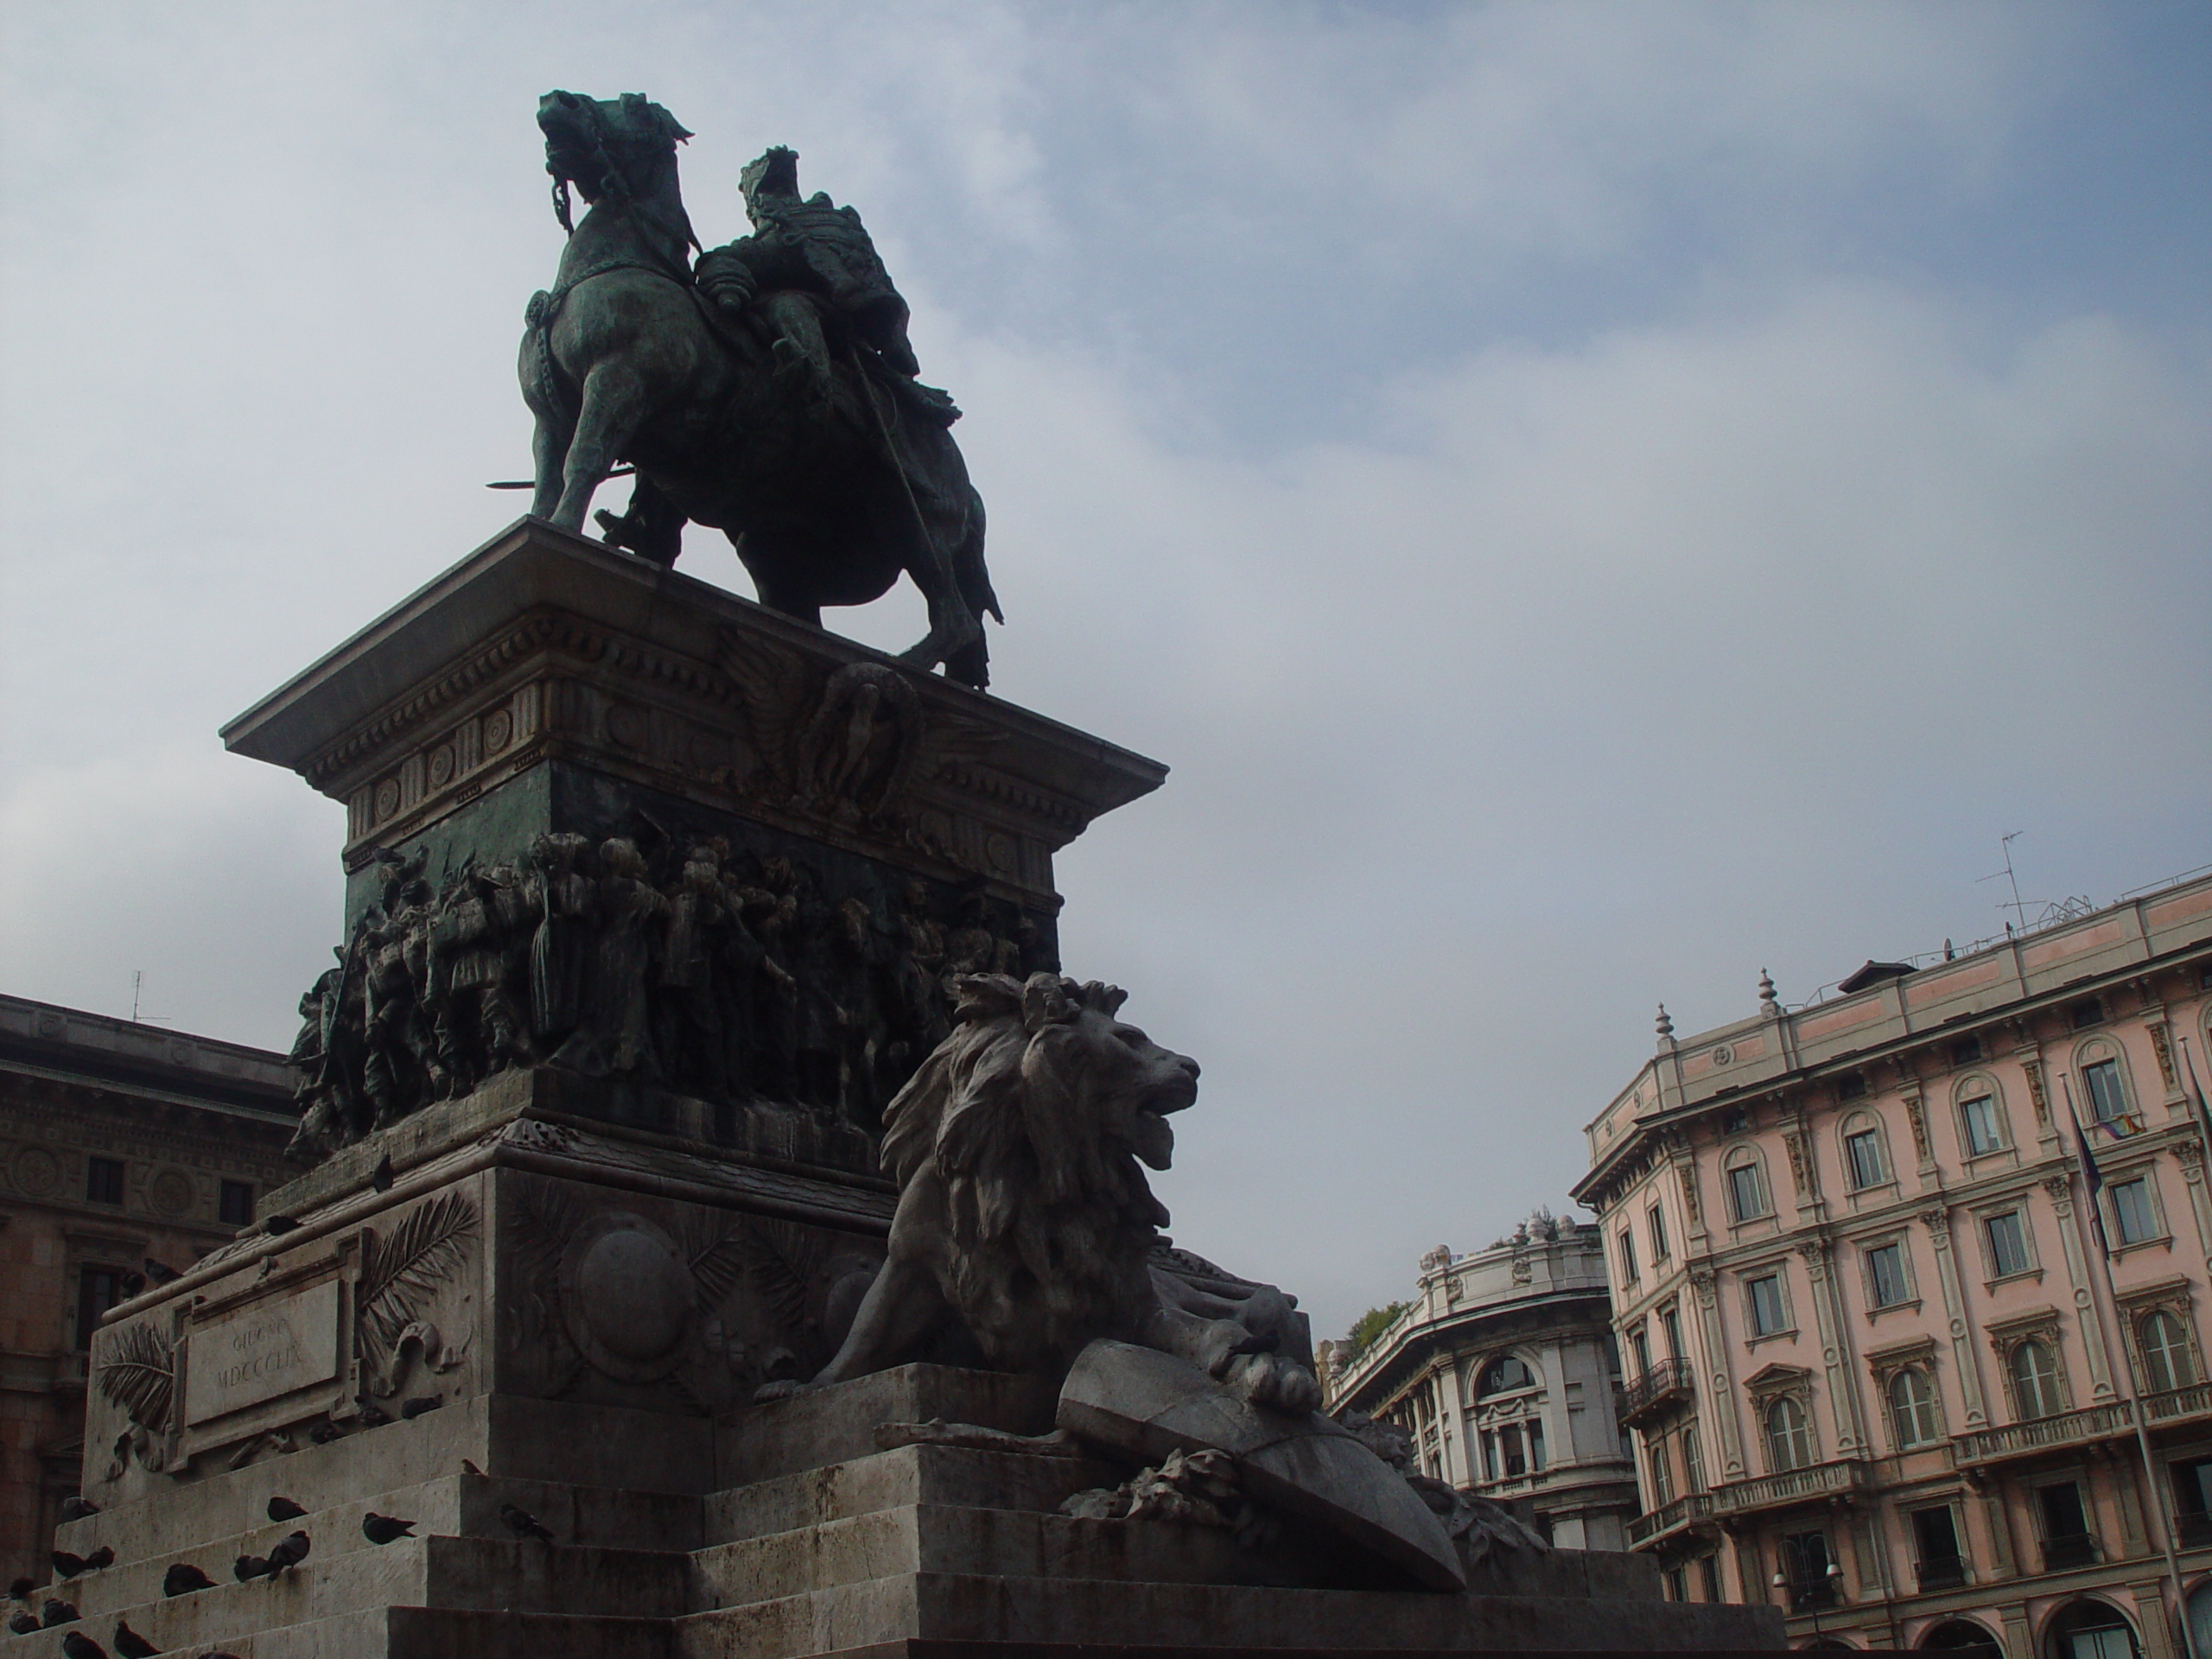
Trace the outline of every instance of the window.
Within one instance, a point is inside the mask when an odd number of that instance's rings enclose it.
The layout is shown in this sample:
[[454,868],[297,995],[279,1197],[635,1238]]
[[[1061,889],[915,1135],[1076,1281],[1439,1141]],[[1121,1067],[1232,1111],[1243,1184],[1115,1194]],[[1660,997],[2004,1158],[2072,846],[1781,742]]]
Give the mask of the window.
[[1524,1427],[1529,1466],[1532,1472],[1540,1472],[1546,1467],[1544,1434],[1541,1419],[1532,1417],[1525,1421]]
[[2050,1349],[2041,1341],[2031,1338],[2019,1343],[2012,1351],[2006,1364],[2012,1384],[2017,1414],[2022,1421],[2053,1416],[2063,1409],[2056,1362]]
[[1816,1531],[1784,1535],[1781,1541],[1781,1565],[1789,1592],[1793,1611],[1834,1605],[1834,1598],[1832,1561],[1825,1533]]
[[2082,1066],[2080,1073],[2094,1122],[2113,1122],[2125,1121],[2129,1116],[2120,1077],[2118,1062],[2113,1059],[2104,1059]]
[[1960,1101],[1959,1107],[1963,1141],[1967,1157],[1976,1157],[2000,1149],[2004,1144],[1993,1095],[1979,1094]]
[[1640,1325],[1630,1333],[1630,1351],[1637,1377],[1641,1377],[1651,1370],[1651,1359],[1646,1328]]
[[1719,1130],[1722,1135],[1735,1135],[1747,1132],[1751,1127],[1750,1116],[1747,1109],[1738,1107],[1732,1107],[1724,1109],[1721,1115]]
[[1672,1305],[1662,1311],[1660,1317],[1666,1340],[1669,1358],[1681,1359],[1684,1356],[1678,1309]]
[[250,1224],[253,1219],[254,1188],[250,1183],[226,1179],[219,1184],[218,1220],[225,1225],[243,1226]]
[[1479,1436],[1482,1471],[1482,1477],[1484,1481],[1494,1481],[1498,1478],[1498,1466],[1497,1437],[1493,1432],[1483,1431]]
[[1948,1046],[1949,1061],[1954,1066],[1971,1065],[1980,1061],[1984,1057],[1982,1039],[1977,1035],[1954,1039]]
[[1666,1567],[1664,1573],[1664,1592],[1666,1599],[1678,1603],[1688,1600],[1688,1590],[1687,1570],[1683,1565],[1677,1563]]
[[1624,1227],[1618,1236],[1618,1244],[1624,1284],[1634,1284],[1639,1277],[1632,1233]]
[[1839,1078],[1836,1086],[1838,1101],[1847,1102],[1864,1097],[1867,1092],[1868,1085],[1864,1074],[1850,1073]]
[[2149,1187],[2149,1177],[2145,1175],[2113,1184],[2107,1189],[2117,1243],[2129,1245],[2161,1236]]
[[1770,1212],[1764,1183],[1756,1155],[1746,1150],[1735,1154],[1737,1160],[1726,1169],[1726,1179],[1732,1220],[1739,1224],[1766,1216]]
[[1507,1478],[1520,1478],[1529,1471],[1518,1425],[1510,1423],[1497,1432],[1501,1447],[1503,1472]]
[[2101,1023],[2104,1017],[2101,999],[2093,996],[2073,1003],[2069,1011],[2072,1027],[2076,1031]]
[[1870,1303],[1876,1308],[1889,1307],[1909,1300],[1910,1294],[1901,1243],[1891,1242],[1865,1252]]
[[1745,1287],[1749,1319],[1752,1335],[1762,1336],[1775,1334],[1789,1328],[1779,1273],[1761,1274],[1746,1281]]
[[2178,1321],[2165,1310],[2154,1310],[2138,1319],[2135,1326],[2146,1388],[2155,1393],[2188,1386],[2194,1381],[2194,1365],[2184,1333]]
[[1507,1355],[1494,1360],[1482,1373],[1477,1389],[1477,1399],[1534,1386],[1535,1379],[1528,1366],[1516,1357]]
[[2001,1278],[2029,1271],[2033,1264],[2029,1253],[2024,1214],[2017,1210],[1986,1217],[1983,1223],[1993,1278]]
[[1681,1448],[1686,1491],[1694,1494],[1706,1491],[1706,1479],[1701,1452],[1701,1446],[1696,1424],[1684,1426],[1681,1434]]
[[2095,1560],[2094,1544],[2088,1529],[2079,1484],[2069,1481],[2038,1488],[2037,1494],[2047,1570],[2091,1563]]
[[86,1198],[89,1202],[118,1205],[123,1205],[124,1198],[124,1165],[119,1160],[93,1155],[88,1160]]
[[1958,1586],[1965,1581],[1965,1567],[1954,1514],[1948,1504],[1937,1508],[1917,1510],[1911,1515],[1919,1587],[1923,1592]]
[[1774,1400],[1767,1408],[1764,1422],[1770,1469],[1778,1472],[1805,1467],[1814,1460],[1809,1426],[1803,1406],[1793,1396],[1785,1395]]
[[1886,1179],[1878,1132],[1872,1126],[1856,1130],[1844,1137],[1844,1150],[1851,1184],[1853,1189],[1861,1189],[1879,1185]]
[[1666,1262],[1670,1256],[1669,1244],[1662,1210],[1656,1204],[1648,1210],[1648,1226],[1652,1257],[1655,1264]]
[[1719,1602],[1722,1599],[1718,1554],[1708,1554],[1699,1559],[1703,1599],[1708,1602]]
[[1651,1507],[1656,1509],[1672,1501],[1674,1495],[1672,1472],[1666,1439],[1656,1437],[1646,1440],[1646,1464],[1652,1498]]
[[87,1265],[80,1269],[75,1350],[80,1352],[88,1351],[99,1320],[105,1313],[124,1300],[123,1269]]
[[1932,1387],[1927,1374],[1916,1366],[1901,1370],[1891,1377],[1886,1392],[1896,1445],[1899,1450],[1929,1444],[1942,1438]]

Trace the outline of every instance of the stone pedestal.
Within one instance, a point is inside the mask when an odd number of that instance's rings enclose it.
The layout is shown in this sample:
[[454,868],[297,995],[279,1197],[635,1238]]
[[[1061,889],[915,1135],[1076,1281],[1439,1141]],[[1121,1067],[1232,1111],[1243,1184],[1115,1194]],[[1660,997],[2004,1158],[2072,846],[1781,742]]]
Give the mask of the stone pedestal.
[[[833,1351],[880,1260],[896,1193],[879,1173],[855,1066],[903,1052],[898,987],[982,951],[1009,969],[1055,966],[1051,855],[1098,814],[1158,785],[1157,765],[609,550],[525,520],[232,724],[232,747],[293,768],[347,805],[350,956],[333,995],[378,972],[365,1009],[429,1056],[475,1043],[473,1068],[388,1114],[388,1121],[265,1197],[255,1227],[183,1276],[114,1310],[94,1338],[83,1491],[99,1512],[61,1529],[60,1548],[114,1550],[115,1564],[53,1588],[111,1651],[118,1618],[162,1649],[278,1659],[890,1655],[1440,1652],[1780,1647],[1772,1610],[1669,1605],[1642,1560],[1562,1551],[1480,1566],[1466,1594],[1427,1592],[1296,1523],[1264,1548],[1185,1523],[1064,1517],[1061,1500],[1134,1471],[1046,1450],[898,1442],[883,1426],[941,1420],[1027,1436],[1050,1430],[1064,1405],[1050,1384],[938,1364],[912,1365],[766,1407],[749,1404],[762,1382],[811,1376]],[[377,931],[400,871],[435,894],[524,865],[546,836],[637,842],[662,885],[699,842],[842,919],[847,941],[903,938],[903,952],[793,958],[790,979],[836,1016],[836,1085],[731,1043],[731,1072],[715,1090],[650,1044],[684,1027],[648,1021],[632,1050],[541,1040],[527,1059],[498,1052],[487,999],[464,1031],[439,997],[522,973],[542,1005],[547,942],[411,898],[427,963]],[[639,986],[663,1021],[690,987],[618,954],[595,956],[594,995]],[[232,1570],[299,1528],[312,1545],[298,1566],[238,1582]],[[362,1530],[368,1513],[411,1520],[415,1535],[377,1545]],[[9,1640],[19,1659],[60,1654],[59,1628]],[[166,1598],[164,1575],[188,1562],[217,1583]],[[276,1496],[307,1514],[270,1522]]]

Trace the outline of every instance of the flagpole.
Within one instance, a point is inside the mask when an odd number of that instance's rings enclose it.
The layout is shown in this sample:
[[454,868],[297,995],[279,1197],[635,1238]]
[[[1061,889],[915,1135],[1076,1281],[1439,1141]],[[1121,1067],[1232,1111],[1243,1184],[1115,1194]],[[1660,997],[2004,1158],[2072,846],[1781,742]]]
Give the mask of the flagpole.
[[[2067,1073],[2060,1072],[2060,1079],[2075,1136],[2088,1209],[2107,1300],[2112,1308],[2113,1322],[2121,1327],[2119,1370],[2150,1497],[2145,1507],[2155,1513],[2166,1567],[2173,1586],[2174,1605],[2185,1659],[2200,1659],[2183,1592],[2183,1583],[2176,1548],[2176,1532],[2166,1483],[2160,1480],[2135,1382],[2133,1359],[2112,1274],[2109,1246],[2103,1224],[2100,1198],[2102,1179],[2080,1123]],[[2107,1343],[2104,1312],[2093,1294],[2091,1300],[2101,1344]],[[2077,1235],[2082,1222],[2076,1217]]]

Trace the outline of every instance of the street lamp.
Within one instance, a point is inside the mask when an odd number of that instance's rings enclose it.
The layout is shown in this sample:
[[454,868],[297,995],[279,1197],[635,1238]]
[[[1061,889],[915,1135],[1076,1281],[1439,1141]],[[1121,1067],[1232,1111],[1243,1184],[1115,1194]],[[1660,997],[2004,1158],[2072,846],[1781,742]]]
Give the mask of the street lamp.
[[[1841,1576],[1840,1564],[1831,1560],[1826,1568],[1821,1582],[1833,1594],[1836,1585]],[[1816,1597],[1808,1591],[1808,1599],[1811,1601],[1815,1628],[1814,1634],[1817,1637],[1821,1634],[1821,1605]],[[1772,1576],[1770,1583],[1775,1589],[1788,1592],[1791,1589],[1789,1580],[1778,1569]],[[1786,1598],[1784,1604],[1786,1615],[1796,1609],[1790,1605],[1796,1599],[1794,1594]]]

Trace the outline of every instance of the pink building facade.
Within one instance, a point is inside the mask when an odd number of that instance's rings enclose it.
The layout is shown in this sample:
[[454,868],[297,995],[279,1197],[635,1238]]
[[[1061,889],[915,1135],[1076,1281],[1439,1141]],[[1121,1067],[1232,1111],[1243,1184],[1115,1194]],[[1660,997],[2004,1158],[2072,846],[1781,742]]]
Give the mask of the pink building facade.
[[[1817,1005],[1784,1012],[1764,982],[1758,1015],[1683,1039],[1662,1022],[1658,1053],[1587,1129],[1592,1170],[1575,1192],[1602,1225],[1643,1504],[1630,1541],[1657,1557],[1675,1596],[1783,1602],[1798,1646],[1978,1648],[2018,1659],[2164,1659],[2183,1653],[2177,1609],[2189,1607],[2203,1659],[2212,1659],[2212,1387],[2204,1343],[2212,1306],[2212,1198],[2188,1065],[2212,1085],[2212,878],[2208,876],[1925,967],[1872,963]],[[2073,1102],[2104,1182],[2095,1202],[2111,1252],[2108,1295],[2068,1109]]]

